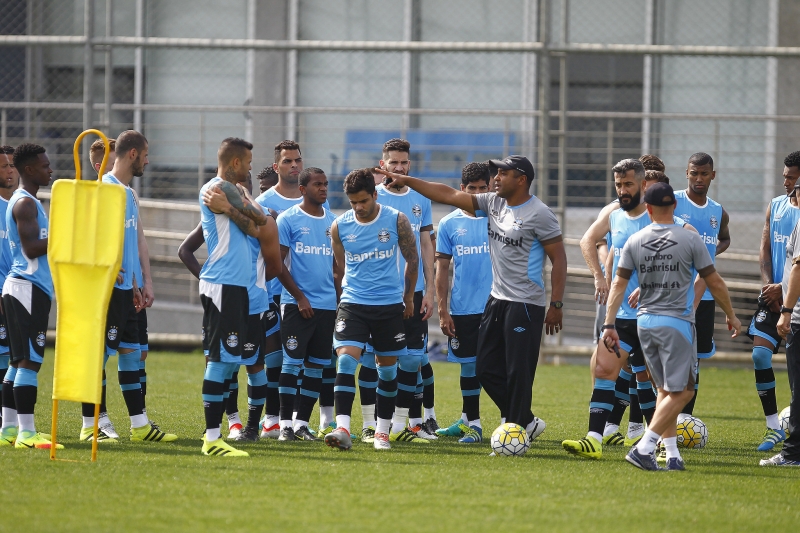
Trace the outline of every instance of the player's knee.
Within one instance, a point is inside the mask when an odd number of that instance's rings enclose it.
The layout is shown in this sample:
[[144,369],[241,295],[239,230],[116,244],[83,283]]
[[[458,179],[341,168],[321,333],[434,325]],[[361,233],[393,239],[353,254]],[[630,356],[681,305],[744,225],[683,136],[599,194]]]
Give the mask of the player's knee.
[[307,378],[318,379],[322,379],[322,367],[320,366],[314,367],[306,366],[304,372],[304,373]]
[[417,373],[419,366],[419,358],[415,356],[409,355],[399,356],[399,369],[408,372],[412,372]]
[[465,378],[476,377],[476,363],[472,362],[470,363],[461,363],[461,369],[460,376]]
[[120,352],[118,358],[118,371],[123,372],[139,372],[139,363],[141,355],[139,350],[134,350],[126,353]]
[[429,365],[429,355],[427,351],[424,351],[422,355],[422,358],[420,363],[422,366]]
[[342,374],[355,375],[356,370],[358,363],[355,358],[354,358],[348,354],[340,354],[338,358],[337,367],[337,372]]
[[206,366],[204,377],[205,380],[220,383],[224,382],[226,377],[227,365],[226,363],[210,361]]
[[301,368],[301,364],[292,362],[283,362],[281,369],[281,373],[292,374],[290,375],[298,376]]
[[371,369],[375,370],[377,368],[375,356],[375,352],[368,352],[364,351],[361,357],[361,362],[362,366]]
[[281,367],[283,358],[283,354],[282,350],[278,350],[267,354],[265,357],[265,364],[267,368],[277,368]]
[[762,370],[770,368],[773,354],[771,349],[763,346],[754,346],[752,353],[752,357],[755,370]]
[[396,363],[392,365],[382,365],[377,368],[379,380],[384,381],[392,381],[396,379],[397,375],[398,364]]

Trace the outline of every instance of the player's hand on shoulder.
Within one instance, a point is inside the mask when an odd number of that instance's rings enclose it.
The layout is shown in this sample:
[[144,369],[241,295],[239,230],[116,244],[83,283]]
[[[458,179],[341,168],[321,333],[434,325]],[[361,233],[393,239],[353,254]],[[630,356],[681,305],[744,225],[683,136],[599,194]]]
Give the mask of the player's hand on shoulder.
[[206,189],[203,195],[203,202],[212,212],[219,213],[227,212],[231,205],[225,193],[217,185]]

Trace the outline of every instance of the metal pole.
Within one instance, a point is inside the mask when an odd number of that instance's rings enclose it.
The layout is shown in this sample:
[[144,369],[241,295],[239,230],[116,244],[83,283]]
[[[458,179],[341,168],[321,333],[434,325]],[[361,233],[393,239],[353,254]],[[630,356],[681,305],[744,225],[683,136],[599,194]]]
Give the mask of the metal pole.
[[[107,129],[105,134],[110,135],[111,125],[112,121],[111,116],[112,111],[111,109],[113,98],[113,57],[112,59],[113,46],[106,46],[105,57],[105,62],[104,73],[105,77],[104,98],[105,107],[104,112],[104,123]],[[113,0],[106,0],[105,34],[107,38],[112,36],[113,22]]]
[[[402,53],[402,69],[401,92],[401,109],[409,109],[411,106],[411,77],[412,61],[411,52],[406,51]],[[413,0],[404,0],[403,40],[409,42],[412,40],[413,28]],[[410,115],[404,112],[401,117],[401,137],[406,137],[410,124]]]
[[607,177],[605,183],[605,200],[607,204],[612,201],[612,197],[614,178],[611,170],[614,165],[614,119],[609,119],[607,123],[606,148],[606,169]]
[[560,106],[559,121],[558,173],[558,205],[557,212],[559,216],[559,222],[563,230],[565,224],[566,204],[567,154],[566,156],[567,140],[567,118],[566,113],[567,109],[568,87],[567,64],[567,58],[565,54],[560,57],[560,88],[559,102]]
[[[254,97],[255,57],[255,49],[248,49],[246,53],[246,105],[252,105]],[[247,7],[247,37],[250,41],[256,38],[257,12],[257,7],[256,0],[248,0]],[[253,123],[252,114],[245,112],[245,139],[251,142],[253,141]]]
[[4,107],[4,109],[0,110],[0,145],[7,145],[7,111]]
[[[33,89],[33,82],[32,78],[33,66],[33,46],[26,46],[25,53],[25,78],[24,82],[25,102],[30,102],[34,99],[32,95]],[[27,12],[26,31],[29,35],[36,34],[33,25],[34,4],[33,0],[27,0]],[[25,115],[24,126],[24,137],[28,140],[31,136],[31,120],[32,110],[28,108],[24,110]]]
[[[204,114],[199,114],[199,147],[198,170],[197,180],[198,192],[203,187],[204,183]],[[221,169],[218,169],[217,175],[221,174]]]
[[[134,96],[133,129],[139,132],[143,132],[142,115],[141,107],[143,98],[143,47],[136,47],[134,51]],[[137,37],[144,37],[144,0],[136,0],[136,10],[135,33]],[[141,177],[134,175],[133,182],[134,189],[138,191],[141,196],[145,196],[142,188]]]
[[[777,126],[775,120],[767,120],[765,124],[764,145],[764,167],[762,193],[762,204],[768,205],[774,195],[775,169],[775,155],[777,148]],[[767,57],[766,96],[765,114],[774,116],[777,112],[777,103],[778,95],[777,91],[778,59],[774,57]],[[769,22],[768,31],[768,46],[778,46],[778,32],[779,0],[769,0],[768,17]]]
[[[642,113],[650,113],[652,105],[653,63],[653,56],[648,54],[643,57],[643,83],[642,106]],[[646,4],[645,19],[645,44],[654,44],[655,0],[647,0]],[[641,152],[644,154],[650,152],[651,138],[651,121],[649,117],[642,118],[642,127]]]
[[[535,53],[524,53],[522,58],[521,99],[521,109],[525,111],[534,110],[536,106],[537,57]],[[521,130],[523,138],[521,145],[521,154],[533,157],[536,147],[536,118],[531,116],[521,116]],[[537,0],[525,0],[524,7],[523,41],[532,41],[536,39],[538,15]]]
[[[288,106],[296,106],[297,102],[297,66],[298,54],[297,50],[290,50],[287,54],[287,71],[286,100]],[[287,38],[291,41],[296,41],[298,37],[298,8],[299,0],[289,0],[289,15],[288,33]],[[290,111],[286,113],[286,139],[295,139],[296,135],[296,112]]]
[[[85,38],[83,64],[84,68],[83,91],[83,130],[91,129],[93,121],[93,105],[94,101],[93,86],[93,71],[94,67],[93,56],[93,49],[91,40],[94,33],[94,0],[84,0],[85,9],[84,12],[84,40]],[[89,140],[84,137],[83,146],[84,169],[92,167],[88,159],[89,151]]]
[[[715,159],[715,170],[719,171],[721,168],[720,139],[720,123],[716,119],[714,122],[713,156]],[[712,198],[718,198],[718,180],[714,179],[711,183],[711,194]]]
[[539,63],[539,108],[540,112],[539,129],[539,164],[538,197],[547,204],[547,197],[550,143],[550,88],[551,80],[550,76],[549,31],[549,0],[540,0],[539,37],[543,45]]

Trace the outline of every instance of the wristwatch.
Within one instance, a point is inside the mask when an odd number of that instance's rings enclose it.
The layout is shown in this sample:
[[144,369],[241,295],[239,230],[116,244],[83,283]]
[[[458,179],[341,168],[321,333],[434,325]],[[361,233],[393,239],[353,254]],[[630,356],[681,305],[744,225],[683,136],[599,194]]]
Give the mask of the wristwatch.
[[791,308],[785,307],[781,307],[780,314],[789,313],[793,313],[793,309]]
[[563,302],[561,301],[551,301],[550,305],[551,307],[555,307],[557,309],[561,309],[563,306]]
[[601,330],[613,329],[615,330],[616,328],[614,324],[604,324],[603,326],[602,324]]

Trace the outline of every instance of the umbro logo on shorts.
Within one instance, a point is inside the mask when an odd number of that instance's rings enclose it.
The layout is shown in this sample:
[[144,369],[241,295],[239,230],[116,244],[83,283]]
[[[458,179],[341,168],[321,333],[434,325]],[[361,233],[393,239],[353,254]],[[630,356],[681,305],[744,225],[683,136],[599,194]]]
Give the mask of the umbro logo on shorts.
[[249,351],[251,351],[255,349],[255,345],[252,343],[246,343],[244,346],[244,350]]
[[514,327],[514,331],[520,333],[525,331],[525,328],[519,326],[515,328]]
[[661,252],[678,244],[677,242],[670,239],[665,236],[663,236],[656,239],[650,241],[646,243],[642,244],[642,247],[657,253]]
[[267,311],[266,316],[267,319],[271,321],[272,320],[275,318],[275,312],[273,311]]
[[405,339],[405,333],[400,333],[394,336],[394,337],[397,342],[403,342]]

